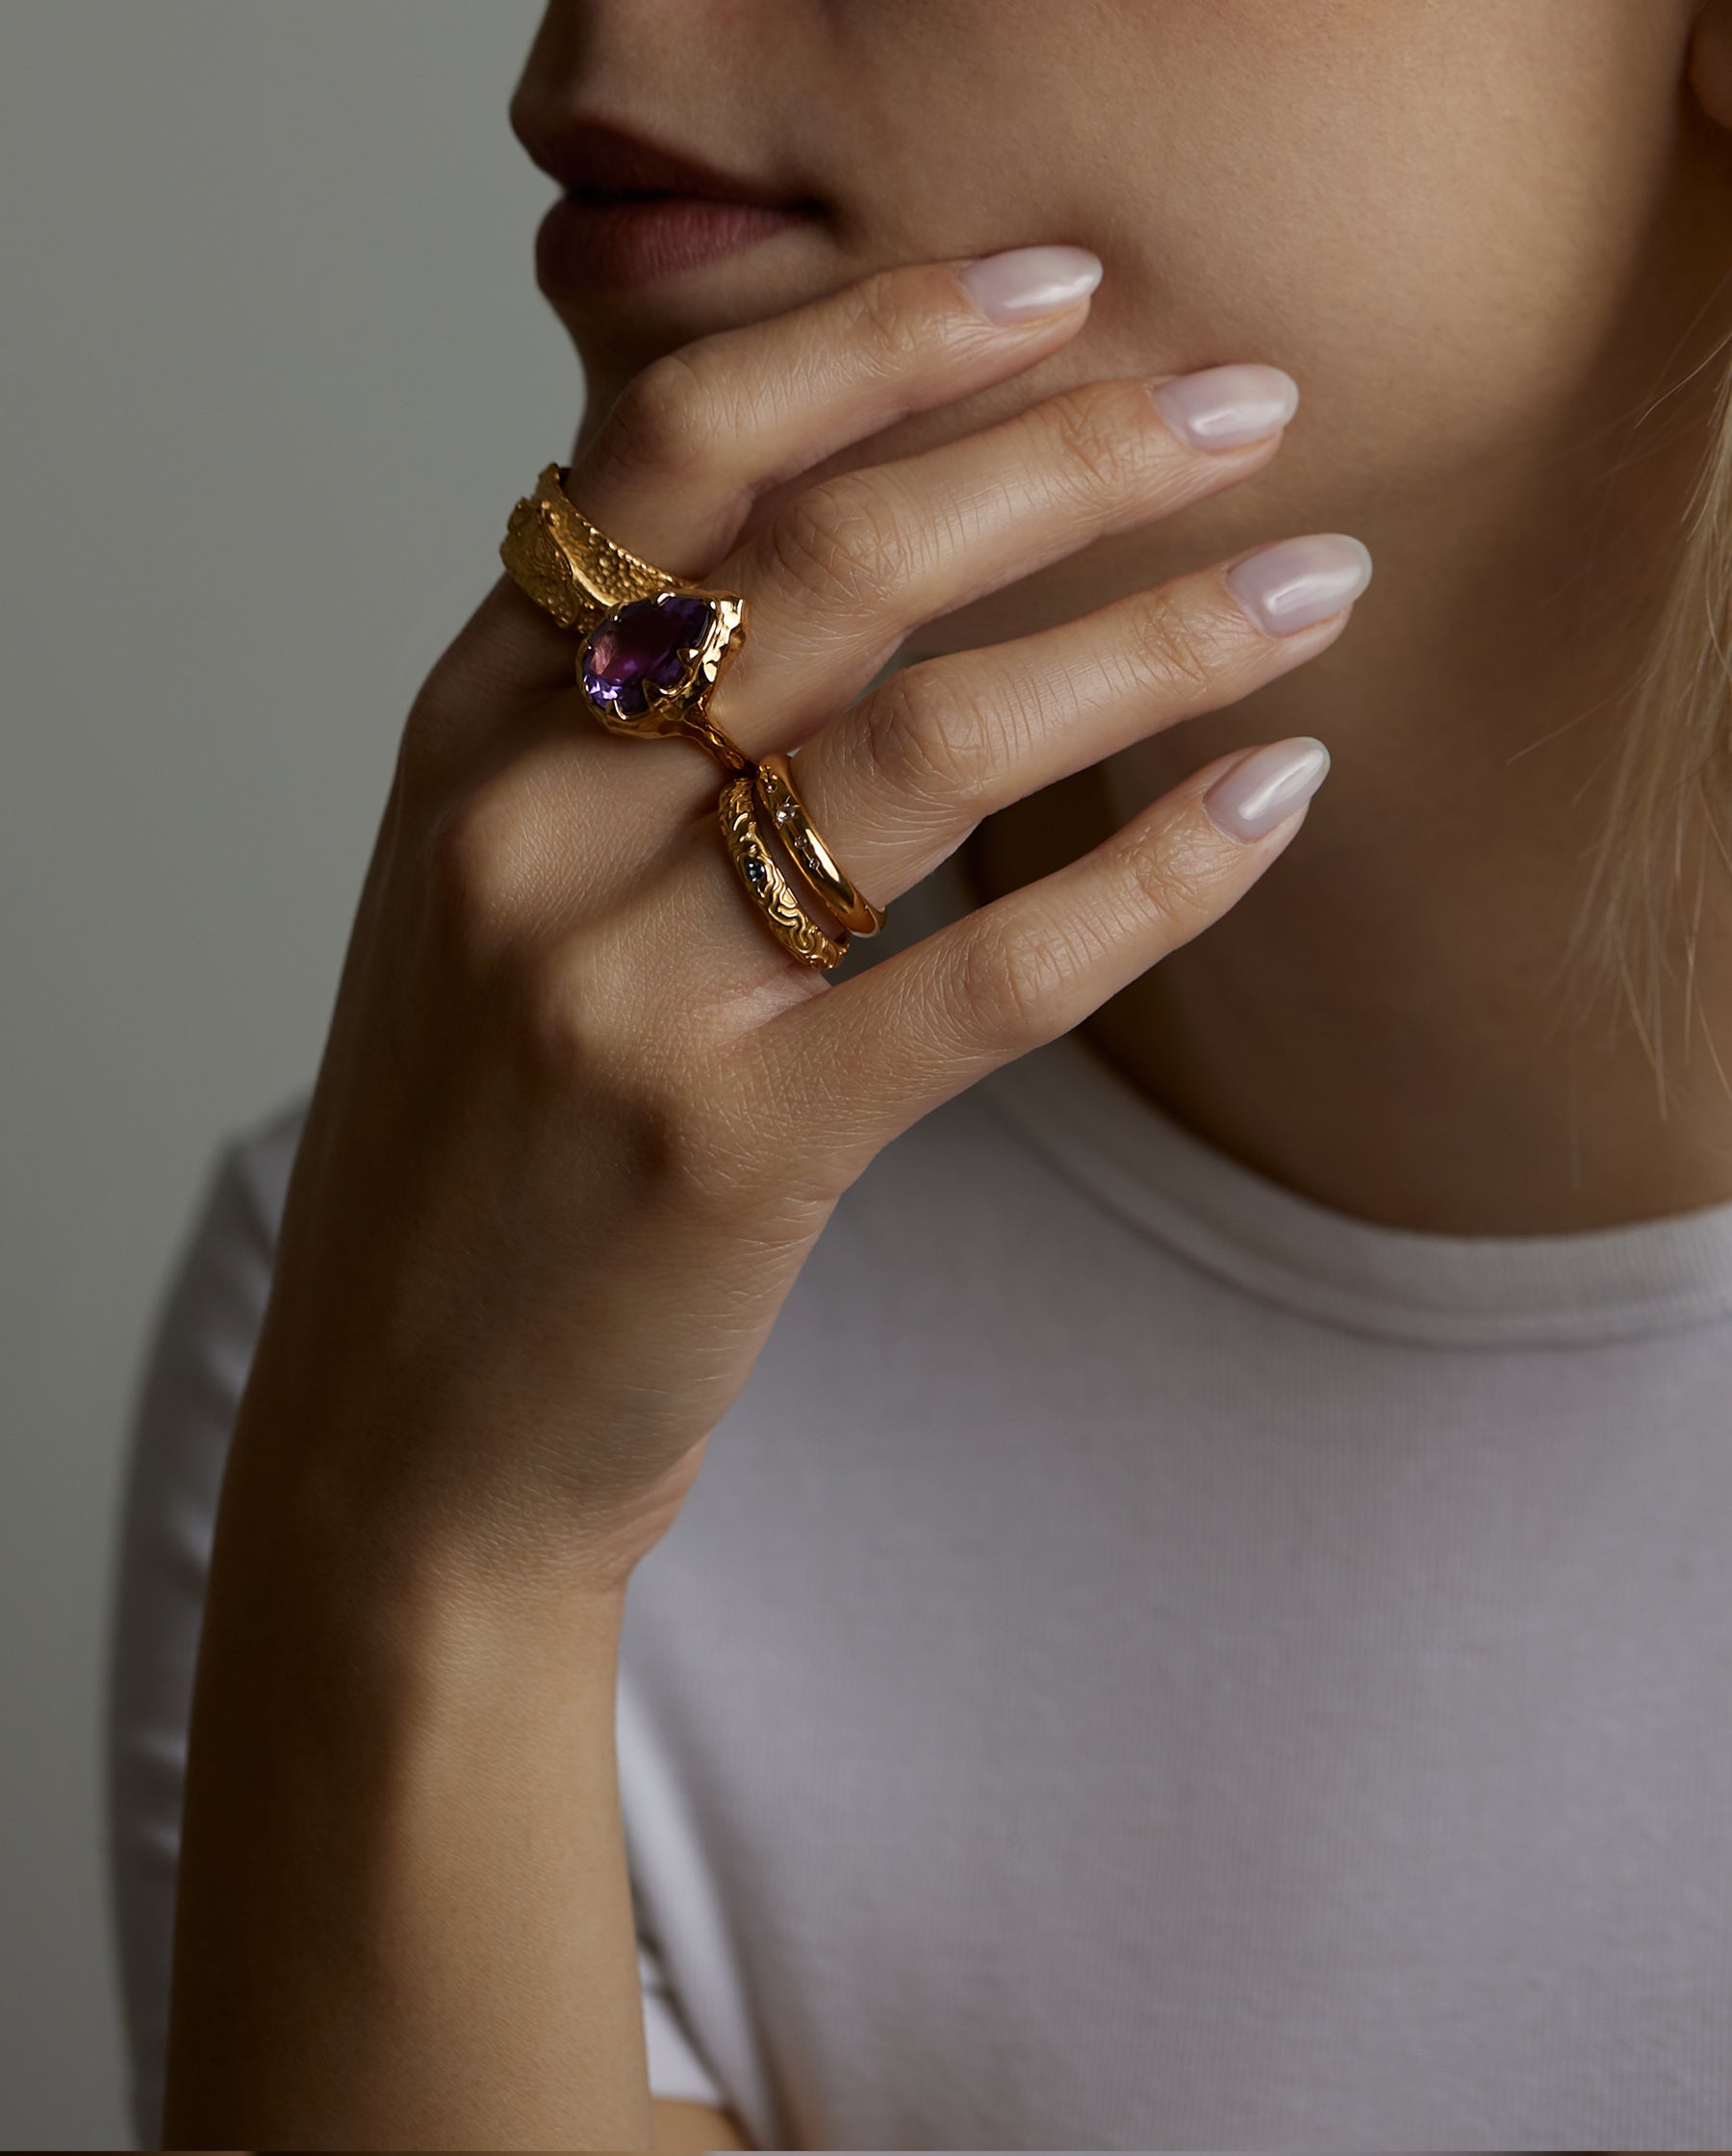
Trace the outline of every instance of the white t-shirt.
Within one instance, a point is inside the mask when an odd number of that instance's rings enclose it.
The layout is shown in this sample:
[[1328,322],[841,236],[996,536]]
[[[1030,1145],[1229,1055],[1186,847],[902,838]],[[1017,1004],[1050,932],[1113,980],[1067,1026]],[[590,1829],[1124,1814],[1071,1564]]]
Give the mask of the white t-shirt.
[[[897,1140],[842,1199],[671,1532],[633,1578],[621,1643],[620,1761],[654,2093],[731,2104],[759,2146],[890,2149],[1691,2149],[1732,2146],[1732,1204],[1609,1232],[1488,1240],[1387,1230],[1317,1206],[1240,1167],[1170,1121],[1073,1034],[992,1075]],[[113,1826],[139,2132],[158,2135],[184,1743],[215,1496],[263,1304],[298,1111],[227,1150],[165,1318],[132,1458],[115,1653]],[[971,902],[955,860],[894,910],[903,942]]]

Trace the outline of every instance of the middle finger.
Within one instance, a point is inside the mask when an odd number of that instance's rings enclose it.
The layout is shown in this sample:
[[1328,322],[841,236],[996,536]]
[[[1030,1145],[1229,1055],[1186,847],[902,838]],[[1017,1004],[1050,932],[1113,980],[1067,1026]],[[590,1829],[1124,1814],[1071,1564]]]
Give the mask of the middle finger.
[[793,760],[797,785],[819,832],[861,889],[886,905],[935,867],[988,815],[1178,722],[1221,708],[1321,653],[1339,633],[1371,575],[1368,550],[1349,534],[1315,533],[1257,548],[1235,559],[1168,579],[1069,623],[974,651],[945,654],[901,671],[824,730]]
[[714,570],[705,582],[749,596],[749,637],[714,693],[710,714],[749,756],[795,747],[876,678],[913,630],[1100,539],[1143,525],[1247,477],[1272,459],[1299,395],[1289,376],[1273,367],[1243,365],[1213,369],[1162,385],[1125,378],[1079,384],[988,428],[908,457],[844,473],[806,488]]

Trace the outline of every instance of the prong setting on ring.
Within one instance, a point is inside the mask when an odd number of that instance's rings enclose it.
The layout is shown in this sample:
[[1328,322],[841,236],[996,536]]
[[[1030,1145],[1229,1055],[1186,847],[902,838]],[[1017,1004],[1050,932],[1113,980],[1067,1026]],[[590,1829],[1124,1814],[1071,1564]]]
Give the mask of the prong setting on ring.
[[[498,552],[510,578],[561,627],[579,630],[575,680],[588,711],[608,731],[634,738],[682,736],[707,751],[726,773],[717,811],[731,863],[777,938],[802,963],[827,968],[840,962],[852,935],[871,935],[882,924],[883,912],[860,895],[810,823],[785,757],[773,753],[755,764],[708,715],[709,696],[746,639],[748,607],[744,596],[690,583],[632,554],[596,526],[565,492],[566,468],[551,463],[539,475],[535,494],[516,502]],[[772,840],[836,927],[827,932],[777,860]]]
[[745,640],[745,604],[737,596],[693,587],[630,601],[598,620],[585,638],[577,658],[577,680],[594,717],[614,732],[639,737],[695,732],[692,721]]
[[536,493],[515,504],[499,552],[508,573],[527,596],[561,625],[581,631],[575,669],[578,688],[592,716],[610,732],[637,738],[683,737],[705,750],[730,777],[750,768],[749,759],[706,713],[709,695],[745,639],[747,607],[743,596],[703,587],[660,570],[621,547],[594,525],[565,493],[565,468],[548,464],[538,478]]

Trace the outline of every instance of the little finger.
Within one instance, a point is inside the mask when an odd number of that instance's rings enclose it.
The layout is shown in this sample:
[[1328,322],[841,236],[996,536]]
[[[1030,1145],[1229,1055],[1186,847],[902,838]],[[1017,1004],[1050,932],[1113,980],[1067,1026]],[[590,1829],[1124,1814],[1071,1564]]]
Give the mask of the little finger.
[[1295,836],[1331,760],[1321,741],[1297,737],[1215,758],[1074,862],[999,898],[850,980],[784,1011],[752,1038],[765,1067],[760,1083],[775,1101],[786,1158],[811,1193],[835,1194],[904,1129],[989,1072],[1071,1030],[1133,981],[1218,920],[1259,881]]

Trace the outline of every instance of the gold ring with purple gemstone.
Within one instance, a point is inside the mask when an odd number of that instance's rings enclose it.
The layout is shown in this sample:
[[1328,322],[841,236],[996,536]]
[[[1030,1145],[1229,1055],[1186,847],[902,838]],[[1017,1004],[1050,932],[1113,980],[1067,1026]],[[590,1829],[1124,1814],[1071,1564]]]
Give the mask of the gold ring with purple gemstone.
[[565,493],[563,468],[551,463],[540,474],[535,494],[516,502],[498,552],[515,581],[563,627],[583,630],[575,665],[578,687],[595,718],[611,732],[639,738],[684,735],[708,751],[729,777],[751,771],[751,762],[707,715],[706,706],[724,671],[737,654],[748,633],[744,597],[697,585],[660,571],[617,545],[589,521]]
[[[616,544],[588,520],[565,492],[566,470],[552,463],[540,474],[535,494],[516,502],[498,552],[514,581],[562,627],[582,632],[575,669],[579,691],[596,720],[614,732],[638,737],[684,735],[708,750],[726,773],[716,808],[728,860],[771,932],[790,955],[806,965],[828,969],[841,962],[853,934],[871,936],[885,917],[846,877],[814,827],[796,789],[788,758],[772,753],[756,764],[707,716],[707,700],[747,636],[745,598],[667,575]],[[818,919],[802,899],[801,882],[836,919],[832,928]],[[769,842],[773,833],[798,874],[790,881]]]

